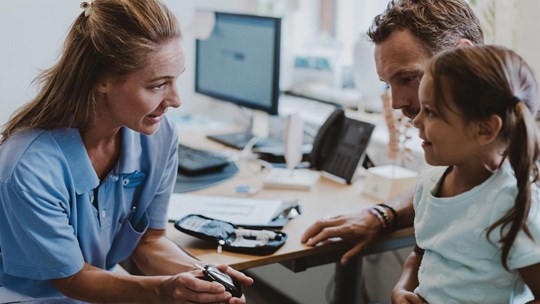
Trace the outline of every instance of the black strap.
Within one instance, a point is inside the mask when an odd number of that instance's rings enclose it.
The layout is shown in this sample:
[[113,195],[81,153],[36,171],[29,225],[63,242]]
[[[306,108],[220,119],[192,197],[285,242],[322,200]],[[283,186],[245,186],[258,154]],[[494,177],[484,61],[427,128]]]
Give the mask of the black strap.
[[95,210],[99,210],[98,198],[98,194],[99,186],[95,188],[94,187],[93,193],[94,191],[93,200],[92,202],[93,206],[97,209]]

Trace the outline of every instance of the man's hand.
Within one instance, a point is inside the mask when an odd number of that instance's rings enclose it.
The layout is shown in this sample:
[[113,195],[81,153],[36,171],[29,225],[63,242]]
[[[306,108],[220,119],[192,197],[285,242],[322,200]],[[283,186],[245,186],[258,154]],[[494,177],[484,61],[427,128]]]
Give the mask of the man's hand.
[[392,304],[422,304],[426,303],[421,297],[413,292],[408,291],[404,290],[393,290],[392,293]]
[[301,241],[311,247],[324,242],[332,238],[338,237],[348,241],[355,245],[342,256],[340,262],[343,265],[347,263],[349,259],[356,255],[375,240],[381,233],[381,229],[380,224],[377,219],[366,210],[364,210],[359,213],[344,215],[340,215],[325,219],[321,219],[310,226],[303,235]]
[[[319,220],[310,226],[306,231],[302,237],[301,242],[310,246],[314,246],[325,242],[332,238],[338,237],[348,241],[355,245],[341,257],[340,263],[344,265],[354,256],[358,254],[379,237],[382,233],[382,229],[381,224],[377,218],[366,209],[358,213],[336,216]],[[412,226],[414,218],[413,198],[414,192],[414,186],[412,188],[389,201],[380,205],[391,210],[387,215],[391,224],[392,229]]]

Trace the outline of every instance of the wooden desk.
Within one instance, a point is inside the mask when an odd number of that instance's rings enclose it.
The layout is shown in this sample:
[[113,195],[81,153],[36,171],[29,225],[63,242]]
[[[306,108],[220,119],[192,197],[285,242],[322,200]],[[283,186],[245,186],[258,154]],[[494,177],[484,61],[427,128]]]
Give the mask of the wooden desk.
[[[216,246],[206,242],[177,231],[171,222],[167,232],[168,237],[188,252],[205,263],[216,264],[227,264],[238,270],[242,270],[275,263],[280,263],[295,272],[302,271],[308,268],[338,261],[340,256],[350,247],[349,243],[339,240],[323,246],[311,247],[301,244],[300,240],[307,227],[322,217],[340,214],[357,212],[375,203],[374,200],[362,195],[362,184],[361,180],[349,185],[340,184],[326,178],[322,177],[311,191],[279,190],[262,188],[262,181],[269,170],[262,170],[251,161],[241,161],[239,165],[240,171],[237,176],[221,184],[206,189],[193,192],[194,194],[215,195],[237,197],[243,195],[235,193],[235,187],[239,185],[248,185],[254,187],[261,187],[261,191],[251,197],[263,198],[298,199],[302,209],[302,215],[292,220],[282,229],[288,236],[286,243],[272,255],[259,256],[227,252],[217,253]],[[359,260],[356,268],[354,262],[342,268],[338,263],[336,271],[336,303],[351,303],[351,299],[358,298],[357,293],[360,285],[361,260]],[[387,238],[375,244],[362,254],[366,255],[399,248],[414,244],[414,237],[412,229],[405,229],[392,234]],[[213,149],[223,149],[223,147],[200,139],[194,147]]]

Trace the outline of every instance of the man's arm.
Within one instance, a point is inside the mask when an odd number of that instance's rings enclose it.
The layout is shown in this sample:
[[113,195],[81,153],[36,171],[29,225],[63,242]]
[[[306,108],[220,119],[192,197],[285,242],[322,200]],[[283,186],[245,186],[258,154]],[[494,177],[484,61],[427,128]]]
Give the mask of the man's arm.
[[[347,263],[350,258],[358,254],[385,232],[377,218],[366,209],[358,213],[335,216],[327,219],[322,219],[317,221],[308,228],[300,240],[310,246],[314,246],[324,242],[332,238],[339,237],[355,244],[352,248],[343,255],[340,261],[343,265]],[[410,190],[384,204],[396,211],[397,218],[392,212],[387,212],[389,226],[395,229],[410,227],[413,225],[414,218],[413,197],[415,188],[411,188]]]
[[389,201],[387,205],[391,206],[398,214],[398,218],[394,220],[394,229],[399,229],[413,227],[415,212],[414,213],[413,201],[415,189],[414,187],[408,191]]

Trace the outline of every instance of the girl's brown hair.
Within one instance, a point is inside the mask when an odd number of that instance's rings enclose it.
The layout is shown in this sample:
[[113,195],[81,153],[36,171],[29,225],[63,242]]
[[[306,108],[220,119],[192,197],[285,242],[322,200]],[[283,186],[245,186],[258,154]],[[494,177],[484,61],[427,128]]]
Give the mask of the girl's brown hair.
[[[531,203],[531,185],[539,180],[538,160],[540,155],[540,140],[535,120],[539,105],[538,86],[532,70],[522,58],[511,50],[498,46],[475,46],[455,48],[441,53],[434,57],[426,71],[433,79],[433,98],[438,101],[435,106],[439,111],[443,108],[448,109],[451,101],[460,110],[466,122],[487,120],[491,115],[498,115],[504,123],[498,138],[507,146],[504,156],[508,159],[515,173],[518,191],[513,207],[503,216],[487,229],[488,235],[500,226],[500,233],[502,249],[502,264],[507,268],[507,258],[518,233],[522,230],[531,238],[526,223]],[[445,97],[445,93],[452,96],[452,101]]]
[[50,129],[65,127],[84,129],[88,128],[95,114],[95,105],[94,87],[101,78],[107,76],[120,78],[145,66],[149,55],[163,43],[182,36],[178,23],[172,12],[159,0],[93,0],[89,6],[87,17],[83,11],[73,23],[65,41],[61,55],[57,63],[39,75],[36,79],[42,86],[36,97],[30,102],[17,110],[2,130],[2,143],[10,137],[16,130],[33,128]]

